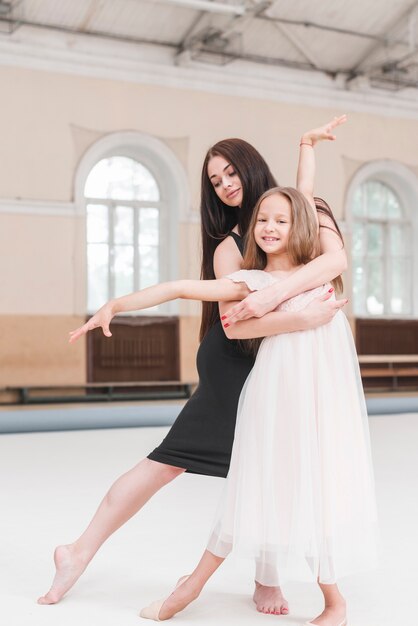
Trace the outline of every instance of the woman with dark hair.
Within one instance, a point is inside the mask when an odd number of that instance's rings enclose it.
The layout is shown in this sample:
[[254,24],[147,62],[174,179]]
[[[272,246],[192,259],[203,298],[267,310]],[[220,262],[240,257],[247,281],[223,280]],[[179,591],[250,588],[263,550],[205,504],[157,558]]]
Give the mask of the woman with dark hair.
[[[329,322],[345,302],[328,301],[329,295],[321,296],[299,312],[273,312],[279,302],[305,290],[322,284],[340,275],[347,265],[344,251],[326,231],[334,222],[331,214],[321,213],[321,255],[272,291],[269,286],[266,290],[268,303],[262,305],[271,311],[259,319],[253,318],[222,328],[216,303],[205,303],[200,334],[201,342],[197,357],[199,385],[179,415],[163,442],[141,462],[122,476],[112,485],[85,531],[74,543],[57,547],[54,555],[56,574],[49,592],[37,600],[41,604],[55,604],[74,585],[104,541],[137,512],[160,489],[185,471],[197,474],[225,477],[228,471],[233,440],[238,400],[243,385],[254,363],[254,358],[240,341],[230,340],[267,336],[312,328]],[[277,184],[264,160],[254,147],[239,138],[217,142],[208,152],[203,165],[201,206],[203,255],[201,278],[219,277],[241,269],[243,244],[257,199],[268,189]],[[257,568],[254,600],[259,611],[267,613],[288,613],[287,605],[278,586],[263,586],[257,583]],[[117,311],[116,301],[110,301],[76,334],[72,336],[72,341],[93,328],[102,327],[105,336],[110,337],[109,323]],[[332,123],[303,135],[301,143],[312,146],[319,140],[336,138],[331,133],[334,127],[343,122],[345,118],[335,118]],[[231,305],[221,302],[219,309],[222,316]],[[298,179],[303,178],[303,171],[298,173]]]

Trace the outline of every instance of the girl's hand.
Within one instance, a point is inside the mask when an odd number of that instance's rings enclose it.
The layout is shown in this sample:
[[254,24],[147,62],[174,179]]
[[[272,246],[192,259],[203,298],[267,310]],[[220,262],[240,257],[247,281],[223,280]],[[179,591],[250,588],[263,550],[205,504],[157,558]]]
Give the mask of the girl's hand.
[[327,323],[331,322],[336,313],[346,305],[348,301],[346,298],[338,300],[329,300],[331,297],[333,292],[328,292],[315,299],[301,311],[306,330],[316,328]]
[[80,327],[69,333],[70,336],[69,343],[73,343],[78,340],[81,336],[86,335],[91,330],[101,327],[105,336],[110,338],[112,335],[109,328],[110,323],[115,314],[112,307],[112,303],[108,302],[102,307],[96,313],[89,321]]
[[309,131],[303,134],[301,139],[301,143],[307,143],[313,146],[319,141],[324,140],[329,140],[333,141],[337,138],[332,132],[336,127],[346,122],[348,117],[344,114],[344,115],[338,117],[334,117],[333,120],[323,126]]
[[253,292],[229,309],[222,317],[222,323],[230,325],[236,322],[246,320],[253,317],[258,318],[262,317],[267,313],[273,311],[278,305],[282,301],[277,292],[277,282],[276,285],[272,285],[258,291]]

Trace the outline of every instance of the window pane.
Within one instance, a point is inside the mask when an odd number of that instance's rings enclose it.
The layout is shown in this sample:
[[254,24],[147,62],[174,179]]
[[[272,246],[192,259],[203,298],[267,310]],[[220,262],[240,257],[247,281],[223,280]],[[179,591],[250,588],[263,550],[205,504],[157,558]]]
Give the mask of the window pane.
[[134,211],[132,207],[117,206],[114,215],[114,243],[133,243],[134,221],[133,223]]
[[389,219],[398,218],[402,218],[402,209],[399,201],[395,193],[391,189],[387,187],[387,214]]
[[372,223],[367,225],[367,252],[369,256],[378,257],[376,256],[383,257],[384,237],[384,232],[382,224],[374,224]]
[[370,181],[364,184],[366,193],[367,213],[368,217],[373,218],[386,218],[386,204],[385,200],[383,187],[382,183],[375,181]]
[[113,270],[114,280],[114,297],[118,297],[134,291],[134,270],[133,266],[134,256],[134,250],[133,246],[124,245],[126,246],[116,245],[114,248],[113,260],[114,260]]
[[410,249],[410,230],[406,227],[402,225],[395,224],[391,224],[388,229],[389,241],[389,252],[391,256],[408,256]]
[[383,279],[383,263],[378,259],[371,259],[367,261],[367,312],[373,315],[384,313]]
[[149,170],[139,163],[136,162],[135,170],[133,173],[133,183],[135,191],[135,199],[141,200],[160,201],[160,194],[157,182]]
[[140,264],[140,289],[150,286],[157,283],[159,279],[159,270],[158,247],[142,246],[139,248]]
[[366,293],[366,279],[364,265],[362,260],[354,259],[352,264],[353,270],[353,293],[354,311],[355,315],[362,315],[365,313]]
[[353,256],[361,256],[365,255],[366,250],[365,249],[365,227],[363,223],[355,222],[353,226],[352,252]]
[[89,244],[87,248],[88,266],[88,309],[90,312],[95,311],[99,308],[109,299],[108,286],[108,266],[109,252],[107,244]]
[[108,206],[88,204],[87,207],[87,243],[104,243],[108,241],[109,234],[108,219]]
[[361,217],[365,216],[365,199],[363,191],[364,191],[364,184],[356,190],[354,194],[352,207],[352,211],[355,216]]
[[93,167],[86,182],[85,189],[85,196],[92,198],[100,198],[126,200],[147,200],[158,201],[160,198],[159,190],[155,179],[149,170],[140,163],[131,158],[120,156],[116,156],[102,160]]
[[409,259],[393,259],[390,264],[389,272],[390,276],[389,284],[390,302],[390,313],[397,314],[408,314],[412,312],[411,297],[411,263]]
[[93,167],[87,179],[84,192],[85,196],[91,198],[108,198],[108,159],[102,160]]
[[139,218],[139,245],[151,246],[158,245],[159,241],[159,211],[155,208],[144,208],[140,209]]

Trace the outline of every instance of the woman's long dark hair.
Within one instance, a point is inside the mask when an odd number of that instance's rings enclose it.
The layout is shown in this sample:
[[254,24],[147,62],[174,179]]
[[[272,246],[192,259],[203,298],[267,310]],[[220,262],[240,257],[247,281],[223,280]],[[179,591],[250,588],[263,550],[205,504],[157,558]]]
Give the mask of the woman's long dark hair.
[[[216,247],[237,224],[241,236],[246,237],[255,205],[262,194],[270,188],[276,187],[277,183],[264,159],[252,145],[241,139],[233,138],[220,141],[210,148],[206,155],[202,168],[201,191],[201,219],[202,253],[201,279],[214,279],[213,258]],[[240,179],[243,199],[241,207],[231,207],[223,203],[216,194],[215,190],[208,176],[208,166],[210,159],[216,156],[221,156],[231,164]],[[200,330],[200,340],[202,340],[208,331],[219,318],[218,303],[204,302],[202,306],[202,318]]]

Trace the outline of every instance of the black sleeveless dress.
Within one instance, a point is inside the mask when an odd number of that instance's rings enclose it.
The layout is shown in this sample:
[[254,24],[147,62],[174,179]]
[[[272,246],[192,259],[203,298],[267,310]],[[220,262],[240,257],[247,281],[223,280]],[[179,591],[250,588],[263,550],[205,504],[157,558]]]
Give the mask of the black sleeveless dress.
[[[226,477],[229,467],[233,441],[239,396],[245,381],[254,364],[255,358],[245,353],[237,340],[227,339],[219,319],[206,335],[200,345],[197,355],[197,366],[199,377],[199,383],[197,389],[185,405],[162,443],[148,455],[148,459],[174,466],[184,468],[191,473],[222,477]],[[242,255],[243,245],[241,237],[230,232]]]

